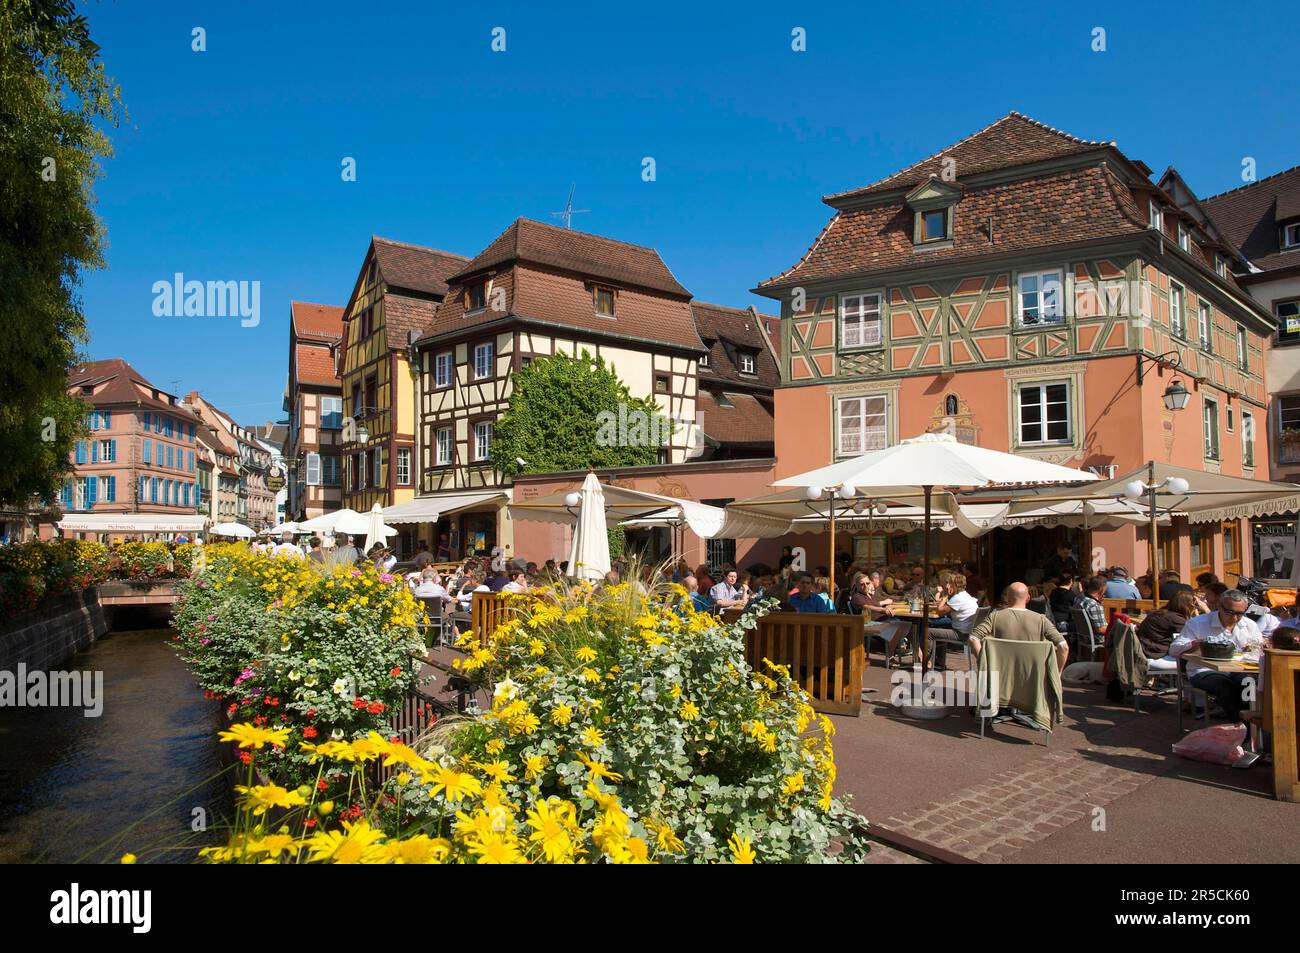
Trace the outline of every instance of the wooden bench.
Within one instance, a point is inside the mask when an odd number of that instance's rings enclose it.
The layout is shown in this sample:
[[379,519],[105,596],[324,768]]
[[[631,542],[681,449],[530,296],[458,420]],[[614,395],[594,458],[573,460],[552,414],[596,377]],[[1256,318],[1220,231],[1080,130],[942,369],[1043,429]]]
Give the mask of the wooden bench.
[[760,619],[757,628],[745,632],[745,653],[747,661],[756,672],[770,674],[763,663],[764,659],[789,668],[791,678],[810,695],[813,708],[818,711],[856,716],[860,714],[865,651],[861,616],[813,613],[772,613]]

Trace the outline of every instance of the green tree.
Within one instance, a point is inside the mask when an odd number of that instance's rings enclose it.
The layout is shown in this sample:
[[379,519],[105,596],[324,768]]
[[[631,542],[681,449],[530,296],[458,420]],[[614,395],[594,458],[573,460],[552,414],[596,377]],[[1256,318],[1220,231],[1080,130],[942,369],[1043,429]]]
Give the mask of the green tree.
[[[494,466],[507,474],[534,473],[655,464],[662,439],[655,440],[654,426],[662,437],[664,424],[644,426],[647,421],[664,421],[654,400],[634,397],[609,365],[585,351],[576,357],[560,355],[536,359],[513,374],[514,389],[508,409],[497,422],[490,453]],[[632,423],[619,430],[619,420]]]
[[117,124],[122,114],[119,89],[106,74],[84,17],[77,15],[74,0],[3,0],[0,5],[0,321],[0,461],[0,504],[24,504],[33,496],[53,500],[62,475],[69,469],[69,451],[82,430],[86,406],[79,398],[66,395],[67,375],[78,359],[78,348],[87,338],[78,289],[84,269],[103,267],[104,230],[93,210],[92,186],[100,171],[99,160],[112,152],[104,127]]

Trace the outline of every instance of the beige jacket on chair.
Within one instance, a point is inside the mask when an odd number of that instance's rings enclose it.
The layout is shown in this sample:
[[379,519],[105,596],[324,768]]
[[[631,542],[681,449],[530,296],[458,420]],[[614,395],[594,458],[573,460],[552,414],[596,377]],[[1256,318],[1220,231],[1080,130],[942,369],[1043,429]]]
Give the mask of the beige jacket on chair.
[[1030,715],[1039,727],[1051,733],[1054,724],[1063,720],[1063,689],[1053,643],[1047,640],[1027,641],[988,638],[983,641],[979,657],[979,682],[982,692],[989,673],[996,673],[996,699],[998,707],[1011,707]]

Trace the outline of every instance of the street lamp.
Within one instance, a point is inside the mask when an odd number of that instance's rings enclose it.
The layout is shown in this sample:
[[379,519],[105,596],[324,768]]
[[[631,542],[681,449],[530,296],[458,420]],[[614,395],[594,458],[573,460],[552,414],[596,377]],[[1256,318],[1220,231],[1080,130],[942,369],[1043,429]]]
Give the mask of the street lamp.
[[[1191,395],[1179,377],[1174,377],[1161,395],[1165,408],[1171,411],[1179,411],[1185,408],[1190,400]],[[1138,353],[1137,381],[1140,386],[1143,382],[1145,362],[1149,361],[1161,368],[1167,367],[1174,371],[1182,370],[1181,356],[1175,349],[1153,357]]]
[[1159,482],[1155,481],[1154,462],[1148,462],[1148,481],[1134,480],[1126,483],[1122,491],[1124,496],[1135,501],[1146,495],[1148,499],[1149,513],[1149,529],[1150,549],[1149,564],[1151,568],[1153,601],[1159,603],[1159,572],[1157,560],[1158,550],[1158,526],[1157,493],[1163,489],[1176,496],[1181,496],[1189,492],[1190,484],[1186,479],[1176,476],[1167,477]]

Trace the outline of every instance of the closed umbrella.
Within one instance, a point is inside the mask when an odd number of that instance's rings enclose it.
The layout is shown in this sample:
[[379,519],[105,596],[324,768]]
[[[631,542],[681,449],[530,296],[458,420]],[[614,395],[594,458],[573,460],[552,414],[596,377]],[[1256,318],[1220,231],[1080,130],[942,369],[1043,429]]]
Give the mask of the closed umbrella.
[[576,579],[595,582],[601,580],[611,568],[607,530],[604,493],[599,481],[594,473],[588,473],[579,492],[570,496],[576,496],[577,519],[573,532],[573,538],[569,561],[569,574]]

